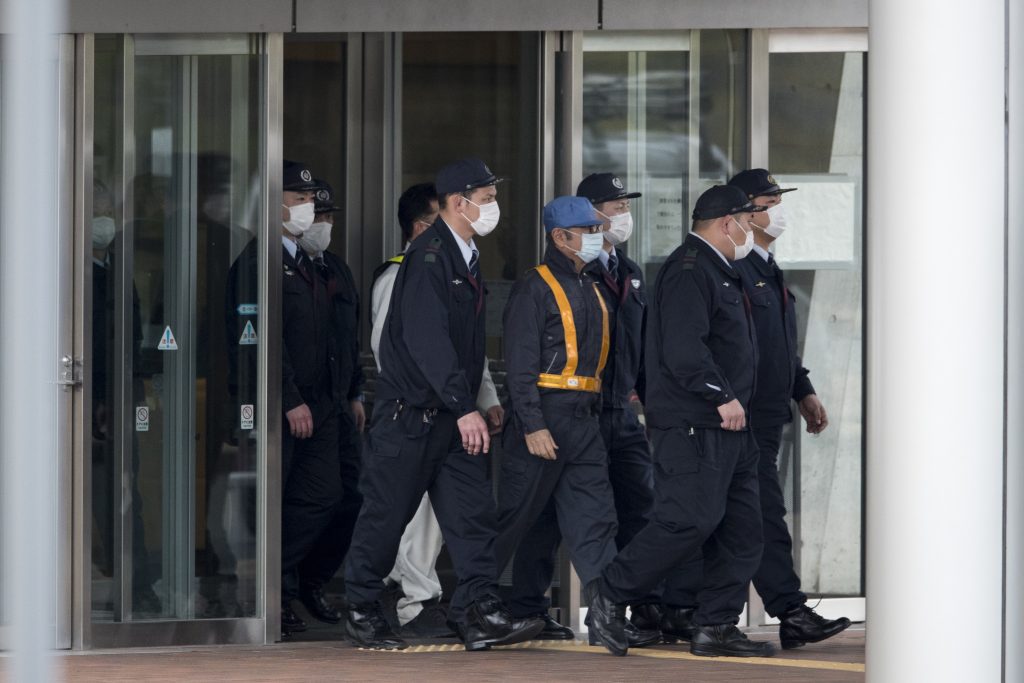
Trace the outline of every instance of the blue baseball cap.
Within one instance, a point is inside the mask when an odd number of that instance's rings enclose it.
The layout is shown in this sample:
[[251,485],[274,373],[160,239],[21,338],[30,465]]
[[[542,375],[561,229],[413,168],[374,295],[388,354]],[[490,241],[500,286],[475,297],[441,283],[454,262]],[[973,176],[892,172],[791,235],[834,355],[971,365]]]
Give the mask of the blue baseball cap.
[[550,233],[555,228],[589,227],[603,224],[603,220],[598,217],[590,201],[584,197],[568,196],[561,196],[554,199],[545,206],[543,212],[543,221],[546,232]]

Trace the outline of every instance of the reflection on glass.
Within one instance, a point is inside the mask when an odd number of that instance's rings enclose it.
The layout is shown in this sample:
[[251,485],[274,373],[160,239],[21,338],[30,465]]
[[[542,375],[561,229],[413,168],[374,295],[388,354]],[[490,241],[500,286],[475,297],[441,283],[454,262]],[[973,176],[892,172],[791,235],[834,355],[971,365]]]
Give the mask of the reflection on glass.
[[258,63],[255,55],[140,55],[124,60],[134,41],[99,35],[96,40],[95,156],[92,230],[93,266],[92,317],[93,509],[93,619],[100,621],[254,616],[256,607],[255,502],[257,456],[254,426],[243,424],[238,386],[255,386],[255,367],[232,368],[234,330],[228,328],[226,306],[230,264],[254,237],[258,158]]
[[489,237],[478,240],[483,271],[488,284],[487,329],[491,357],[500,357],[501,315],[512,285],[524,270],[535,265],[540,230],[538,101],[539,37],[533,33],[403,33],[402,96],[402,188],[421,182],[432,182],[439,167],[463,156],[481,157],[497,175],[512,179],[498,186],[498,198],[502,213],[500,227]]
[[830,417],[830,427],[818,437],[809,437],[794,424],[787,432],[779,469],[785,473],[784,489],[791,499],[795,544],[799,558],[799,570],[806,592],[833,595],[862,595],[862,342],[861,191],[863,176],[863,53],[782,53],[770,55],[770,168],[781,185],[801,188],[785,196],[789,227],[775,251],[787,274],[788,286],[797,298],[800,344],[803,360]]
[[627,247],[631,256],[643,266],[651,283],[659,265],[680,244],[690,225],[690,206],[706,187],[725,182],[746,160],[746,39],[743,31],[691,31],[617,35],[613,33],[587,34],[584,41],[583,74],[583,174],[610,172],[618,174],[629,190],[643,192],[643,197],[631,201],[636,229]]

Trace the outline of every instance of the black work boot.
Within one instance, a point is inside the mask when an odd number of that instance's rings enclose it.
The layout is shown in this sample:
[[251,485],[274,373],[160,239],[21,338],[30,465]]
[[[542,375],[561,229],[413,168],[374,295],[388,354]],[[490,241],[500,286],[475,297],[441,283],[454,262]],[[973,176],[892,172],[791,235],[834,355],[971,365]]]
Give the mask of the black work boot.
[[592,642],[598,641],[608,649],[614,656],[625,656],[628,652],[629,643],[625,631],[625,606],[613,603],[609,598],[601,593],[600,579],[594,579],[584,587],[584,598],[589,606],[588,613],[585,621],[591,634]]
[[662,632],[658,630],[639,629],[633,622],[627,620],[624,624],[624,629],[627,639],[630,648],[642,648],[657,644],[662,641]]
[[530,616],[541,620],[544,625],[542,631],[534,638],[537,640],[575,640],[575,632],[570,628],[561,624],[552,618],[547,611]]
[[656,604],[645,604],[643,605],[633,605],[630,609],[631,615],[629,621],[639,629],[648,631],[661,629],[662,609],[660,605]]
[[408,644],[394,632],[384,617],[380,605],[376,603],[371,605],[351,606],[344,624],[344,632],[348,640],[358,647],[382,650],[400,650],[408,648]]
[[695,609],[665,606],[662,611],[661,630],[666,642],[674,643],[680,640],[685,641],[690,641],[694,632],[694,625],[692,621]]
[[695,655],[704,656],[762,657],[768,657],[774,655],[774,648],[770,643],[764,642],[752,641],[733,624],[718,624],[709,626],[695,625],[690,644],[690,652]]
[[330,624],[336,624],[340,622],[342,615],[327,599],[324,593],[322,586],[310,586],[304,587],[300,590],[300,600],[309,613],[319,621]]
[[843,631],[851,625],[851,621],[845,617],[833,620],[826,619],[804,604],[791,609],[780,616],[780,624],[779,635],[783,649],[792,649],[802,646],[807,643],[816,643],[831,637]]
[[308,627],[306,622],[296,614],[289,604],[283,604],[281,612],[281,627],[283,636],[289,636],[292,634],[306,631]]
[[498,597],[488,595],[478,599],[467,609],[465,623],[459,625],[458,633],[463,642],[467,651],[476,651],[487,650],[493,645],[508,645],[527,641],[532,639],[544,629],[544,622],[540,619],[531,617],[515,620]]

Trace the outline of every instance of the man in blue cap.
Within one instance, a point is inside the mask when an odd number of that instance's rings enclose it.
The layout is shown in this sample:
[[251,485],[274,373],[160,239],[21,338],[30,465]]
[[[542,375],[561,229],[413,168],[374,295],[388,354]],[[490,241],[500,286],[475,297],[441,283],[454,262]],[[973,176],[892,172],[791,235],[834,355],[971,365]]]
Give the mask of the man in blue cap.
[[755,383],[757,345],[747,299],[733,262],[747,256],[754,242],[749,223],[756,208],[741,190],[730,186],[715,186],[700,196],[694,210],[692,231],[659,271],[649,312],[646,358],[646,413],[655,459],[655,500],[651,520],[584,591],[590,607],[590,626],[613,654],[626,655],[624,606],[641,598],[678,567],[704,550],[704,580],[694,617],[690,653],[707,656],[770,656],[774,650],[769,643],[751,641],[735,627],[746,600],[746,590],[761,557],[761,526],[757,482],[757,446],[747,427],[747,411]]
[[[646,294],[641,268],[624,254],[621,247],[633,232],[629,201],[642,195],[627,190],[620,179],[611,173],[595,173],[586,177],[577,187],[576,196],[589,200],[604,228],[602,248],[598,256],[601,267],[590,271],[601,292],[612,318],[608,357],[601,379],[600,430],[608,456],[608,476],[612,486],[618,526],[616,545],[621,549],[646,525],[653,502],[653,466],[645,430],[631,404],[631,398],[643,399],[644,387],[642,368],[644,328],[646,315]],[[515,616],[539,615],[547,624],[537,639],[574,640],[574,632],[548,616],[550,601],[545,595],[555,572],[555,556],[561,537],[553,498],[537,519],[515,553],[513,590],[509,600],[509,608]],[[659,642],[662,616],[657,607],[658,597],[654,594],[640,603],[631,604],[632,620],[626,624],[630,647],[641,647]]]
[[[575,569],[585,583],[595,579],[615,554],[616,517],[605,448],[598,420],[601,400],[602,372],[608,359],[613,313],[601,295],[596,281],[601,277],[602,222],[587,199],[562,196],[545,205],[543,219],[549,242],[541,265],[528,272],[515,284],[504,312],[504,331],[515,343],[506,346],[506,386],[509,392],[510,418],[504,432],[498,507],[499,536],[496,545],[499,568],[505,565],[525,535],[549,505],[553,505]],[[545,612],[530,609],[529,614],[512,614],[550,619]],[[531,582],[532,574],[520,578],[521,564],[512,580]]]
[[396,276],[390,307],[380,341],[380,373],[362,484],[364,499],[345,570],[346,592],[350,608],[345,625],[346,636],[358,646],[377,649],[404,649],[407,645],[385,621],[379,601],[384,579],[393,568],[403,530],[420,505],[424,493],[428,492],[459,578],[448,616],[469,651],[529,640],[544,627],[537,619],[514,620],[498,597],[494,541],[497,525],[489,475],[489,427],[475,406],[485,359],[485,287],[474,238],[487,235],[498,225],[497,185],[500,180],[479,159],[464,159],[440,169],[435,183],[441,212],[435,223],[411,243]]

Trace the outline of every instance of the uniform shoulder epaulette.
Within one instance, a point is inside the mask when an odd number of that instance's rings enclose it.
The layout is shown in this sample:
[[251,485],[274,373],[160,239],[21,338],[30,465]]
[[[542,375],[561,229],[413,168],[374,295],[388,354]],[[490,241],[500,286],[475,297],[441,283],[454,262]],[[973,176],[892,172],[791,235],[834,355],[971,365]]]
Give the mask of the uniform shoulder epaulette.
[[430,241],[425,249],[424,262],[427,263],[434,263],[437,259],[437,255],[440,251],[442,240],[438,237],[434,237]]
[[698,250],[694,248],[688,248],[682,258],[682,270],[693,270],[695,264],[697,260]]

